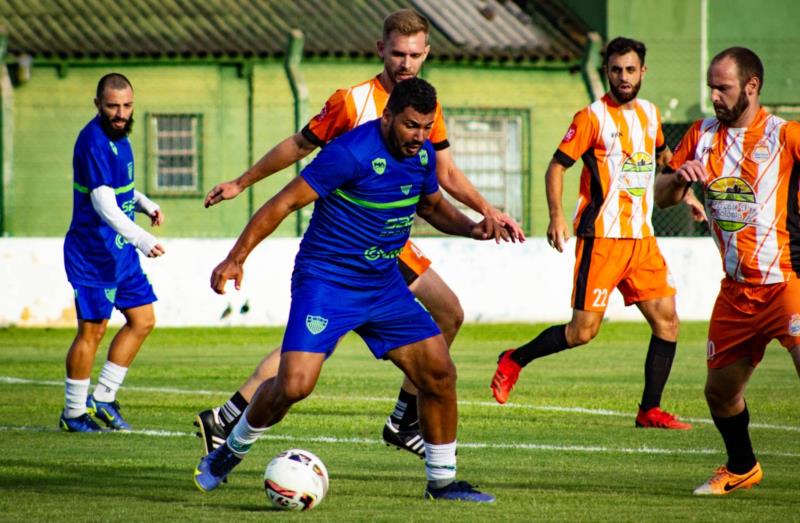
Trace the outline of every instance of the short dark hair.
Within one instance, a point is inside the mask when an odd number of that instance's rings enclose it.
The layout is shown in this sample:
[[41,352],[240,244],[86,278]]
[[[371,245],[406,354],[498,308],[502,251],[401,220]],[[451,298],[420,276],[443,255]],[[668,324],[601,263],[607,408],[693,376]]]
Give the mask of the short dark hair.
[[404,36],[409,36],[423,31],[427,37],[429,33],[429,24],[426,18],[414,10],[408,9],[402,9],[392,13],[385,18],[383,26],[383,38],[384,42],[388,40],[391,33],[395,31]]
[[764,79],[764,69],[763,64],[757,54],[748,48],[740,47],[729,47],[716,55],[712,60],[710,65],[712,66],[726,58],[730,58],[737,64],[740,87],[743,88],[748,81],[755,76],[758,79],[759,83],[758,93],[760,94]]
[[437,104],[437,97],[435,88],[428,82],[418,77],[414,77],[400,82],[394,87],[387,103],[387,107],[392,114],[398,114],[403,111],[406,107],[410,106],[421,114],[429,114],[435,111]]
[[132,89],[132,85],[126,77],[119,73],[113,72],[103,76],[99,81],[97,85],[96,97],[98,100],[102,98],[102,95],[106,87],[118,90],[124,89],[128,87]]
[[607,45],[603,53],[603,66],[606,67],[611,56],[616,55],[623,55],[633,51],[638,55],[642,66],[645,64],[646,48],[643,42],[624,37],[617,37],[610,41]]

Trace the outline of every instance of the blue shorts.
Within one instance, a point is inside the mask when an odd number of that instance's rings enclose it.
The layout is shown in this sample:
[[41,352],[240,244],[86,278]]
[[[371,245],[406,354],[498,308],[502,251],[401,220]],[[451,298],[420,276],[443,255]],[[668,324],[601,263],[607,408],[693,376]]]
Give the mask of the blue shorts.
[[122,282],[118,283],[116,287],[98,287],[73,284],[75,299],[75,304],[78,320],[98,320],[109,319],[115,306],[120,311],[153,303],[157,298],[149,281],[142,271],[134,276]]
[[440,331],[430,314],[409,290],[399,271],[394,271],[386,285],[383,289],[356,289],[339,285],[307,274],[293,275],[292,284],[292,300],[288,322],[282,345],[282,351],[295,351],[332,354],[339,339],[352,329],[364,340],[375,358],[383,358],[390,350],[438,335]]

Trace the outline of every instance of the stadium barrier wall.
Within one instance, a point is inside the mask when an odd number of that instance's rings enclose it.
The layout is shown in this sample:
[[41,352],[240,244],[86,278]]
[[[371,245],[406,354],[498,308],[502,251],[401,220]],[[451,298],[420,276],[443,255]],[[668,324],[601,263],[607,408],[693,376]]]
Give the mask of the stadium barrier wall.
[[[290,275],[300,239],[266,239],[248,258],[241,290],[237,292],[229,282],[226,295],[216,295],[210,288],[210,272],[234,244],[232,239],[164,239],[167,254],[157,259],[142,258],[142,264],[160,300],[155,304],[158,326],[280,326],[286,323],[290,298]],[[548,322],[568,320],[571,314],[570,301],[574,260],[574,240],[569,241],[567,252],[560,254],[548,246],[544,238],[533,238],[522,244],[500,244],[460,239],[419,238],[414,241],[433,262],[433,266],[460,298],[467,322]],[[0,326],[75,326],[75,315],[72,291],[63,268],[62,250],[63,240],[59,238],[2,238],[0,242],[0,267],[3,277],[0,305]],[[680,318],[688,320],[705,320],[709,318],[722,276],[721,262],[715,246],[710,238],[660,238],[659,244],[669,265],[678,291],[677,305]],[[624,306],[621,295],[615,291],[609,298],[607,320],[643,320],[637,308]],[[119,326],[124,320],[116,310],[110,324]]]

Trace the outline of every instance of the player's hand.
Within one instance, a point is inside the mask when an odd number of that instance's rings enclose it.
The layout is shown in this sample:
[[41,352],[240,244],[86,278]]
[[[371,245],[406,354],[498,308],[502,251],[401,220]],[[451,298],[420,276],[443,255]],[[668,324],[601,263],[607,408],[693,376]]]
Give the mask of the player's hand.
[[147,257],[151,258],[155,258],[161,256],[166,252],[164,248],[161,244],[156,244],[150,251],[147,255]]
[[548,226],[547,233],[548,244],[559,252],[563,252],[565,246],[570,237],[570,230],[562,215],[559,217],[551,220]]
[[165,215],[160,209],[156,209],[150,216],[151,222],[151,226],[159,226],[163,224],[165,220]]
[[[518,240],[521,244],[526,239],[523,231],[519,224],[512,218],[505,213],[501,212],[495,208],[491,208],[485,215],[486,220],[492,220],[497,224],[498,228],[504,229],[509,237],[505,241],[517,242]],[[500,240],[496,235],[495,239],[498,244]]]
[[212,272],[210,283],[213,291],[218,294],[225,294],[225,286],[228,280],[234,280],[234,286],[236,290],[240,290],[244,273],[242,264],[229,258],[225,258]]
[[706,183],[707,175],[704,165],[701,161],[694,159],[686,162],[675,172],[674,176],[679,183],[688,184],[697,182],[700,183]]
[[[708,222],[707,216],[705,210],[703,206],[697,199],[693,197],[685,197],[684,202],[689,206],[690,212],[692,217],[695,222]],[[687,196],[691,193],[691,190],[687,191]]]
[[217,185],[209,191],[204,201],[204,206],[207,208],[222,201],[234,198],[243,191],[238,183],[235,180],[233,181],[224,182]]
[[479,240],[485,240],[494,239],[498,244],[502,238],[503,241],[510,241],[510,233],[502,225],[491,219],[485,219],[480,222],[473,225],[470,232],[470,236],[474,239]]

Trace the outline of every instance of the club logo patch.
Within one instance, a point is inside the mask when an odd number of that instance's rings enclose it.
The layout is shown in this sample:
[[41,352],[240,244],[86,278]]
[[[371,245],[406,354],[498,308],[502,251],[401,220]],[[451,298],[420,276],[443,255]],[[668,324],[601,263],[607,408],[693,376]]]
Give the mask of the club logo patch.
[[754,147],[750,155],[752,160],[757,163],[762,163],[766,161],[770,158],[771,154],[770,149],[767,143],[763,141],[759,141]]
[[387,164],[386,160],[383,158],[374,158],[371,163],[373,171],[378,175],[382,175],[385,171]]
[[404,195],[408,195],[409,194],[412,187],[412,185],[408,184],[410,185],[404,185],[400,186],[401,191]]
[[790,336],[800,336],[800,314],[795,313],[791,317],[789,321],[788,332]]
[[577,128],[576,128],[575,124],[571,124],[568,130],[564,136],[561,142],[565,144],[571,142],[575,136],[577,132]]
[[107,288],[105,289],[104,290],[105,296],[108,301],[113,304],[115,302],[115,298],[117,289],[115,288]]
[[425,149],[421,149],[419,153],[420,162],[422,166],[427,166],[428,164],[428,154],[426,150]]
[[118,151],[116,145],[111,141],[109,141],[109,145],[111,149],[115,156],[118,156]]
[[706,199],[711,212],[711,217],[719,228],[727,232],[736,232],[750,225],[755,224],[757,220],[758,208],[754,191],[748,183],[740,178],[734,177],[723,177],[715,180],[706,187]]
[[307,315],[306,320],[306,326],[308,330],[311,334],[316,335],[324,331],[328,323],[328,319],[324,318],[320,316],[311,315]]
[[654,170],[654,164],[652,156],[645,152],[635,152],[626,159],[622,165],[619,181],[620,188],[633,196],[641,197],[649,186]]

